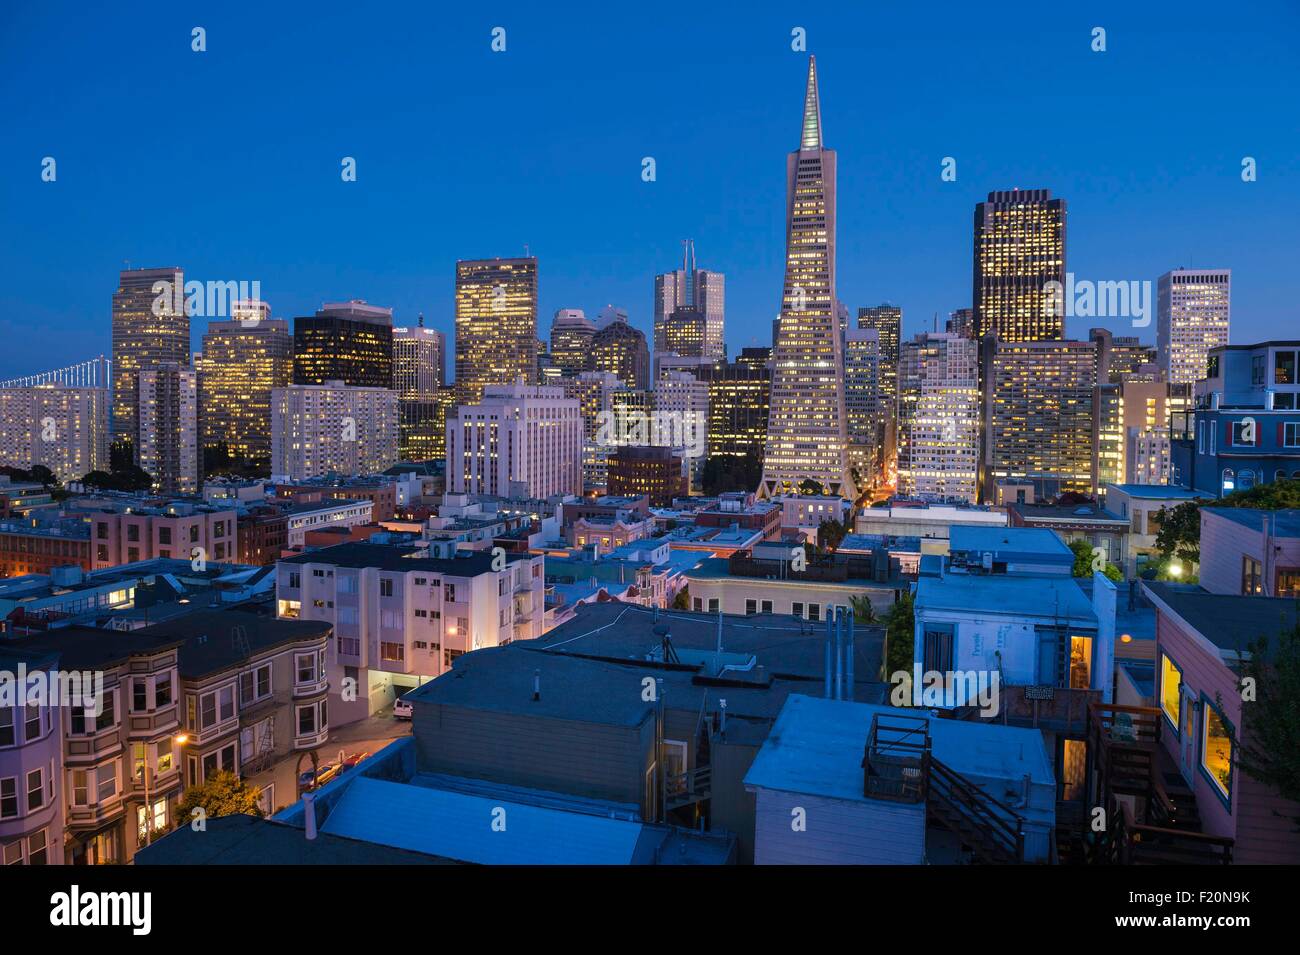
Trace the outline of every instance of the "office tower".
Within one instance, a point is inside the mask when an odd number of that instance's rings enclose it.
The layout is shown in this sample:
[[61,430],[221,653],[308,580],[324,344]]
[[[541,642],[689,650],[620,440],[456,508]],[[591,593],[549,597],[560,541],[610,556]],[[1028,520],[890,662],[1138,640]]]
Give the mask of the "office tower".
[[399,427],[398,454],[401,461],[417,462],[440,461],[445,458],[445,439],[447,414],[457,405],[453,386],[443,385],[432,394],[424,397],[411,399],[399,398]]
[[688,371],[670,371],[658,380],[653,395],[654,414],[660,433],[652,438],[651,443],[667,445],[680,452],[689,473],[692,488],[699,489],[701,471],[707,454],[707,433],[709,417],[709,384]]
[[349,386],[340,381],[332,381],[319,385],[293,385],[272,391],[272,475],[274,479],[296,481],[330,474],[349,476],[378,473],[393,465],[398,459],[399,418],[399,396],[393,389]]
[[360,300],[325,304],[313,316],[296,318],[294,322],[293,385],[320,385],[337,380],[348,387],[393,388],[393,322],[391,308],[372,306]]
[[564,396],[563,389],[517,383],[509,385],[486,385],[480,402],[460,406],[447,423],[446,486],[448,493],[481,494],[520,498],[545,498],[554,495],[582,493],[583,420],[578,401]]
[[1155,347],[1142,344],[1136,336],[1115,336],[1109,329],[1098,327],[1089,329],[1089,339],[1097,343],[1098,365],[1098,380],[1100,384],[1118,383],[1135,375],[1150,373],[1155,370],[1149,367],[1157,362],[1158,352]]
[[974,310],[969,308],[961,308],[951,312],[946,324],[946,330],[961,337],[968,338],[975,338]]
[[882,363],[879,331],[874,328],[858,328],[846,332],[844,342],[844,386],[849,462],[859,488],[872,487],[878,474],[881,459],[884,402],[882,392]]
[[810,481],[828,493],[854,499],[858,493],[849,474],[844,399],[842,342],[836,313],[835,274],[836,154],[823,147],[815,59],[810,56],[800,146],[787,158],[787,257],[780,321],[776,340],[768,435],[759,493],[763,498],[795,491]]
[[878,306],[858,308],[858,329],[875,329],[878,333],[882,400],[887,408],[892,409],[897,393],[897,376],[901,337],[902,311],[900,307],[884,304]]
[[1229,343],[1231,269],[1194,270],[1177,268],[1159,277],[1157,284],[1157,344],[1160,364],[1172,383],[1193,384],[1207,377],[1207,361],[1210,350]]
[[95,470],[108,470],[108,413],[109,393],[105,387],[87,387],[51,383],[24,387],[0,387],[0,465],[25,470],[38,465],[46,467],[61,481],[76,480]]
[[591,368],[591,342],[596,330],[595,324],[586,317],[583,310],[566,308],[555,311],[550,334],[550,361],[560,368],[563,377],[572,377]]
[[735,363],[745,366],[758,368],[766,371],[770,374],[772,364],[773,348],[766,346],[743,347],[735,359]]
[[1168,484],[1171,465],[1171,417],[1191,410],[1191,385],[1167,383],[1162,372],[1153,375],[1142,371],[1116,378],[1113,373],[1109,382],[1099,376],[1096,400],[1095,452],[1099,488],[1109,483],[1152,484]]
[[973,306],[976,338],[993,335],[1006,342],[1061,340],[1064,333],[1064,317],[1049,298],[1047,282],[1065,283],[1066,201],[1052,198],[1049,189],[990,191],[987,201],[977,204],[974,216]]
[[1017,481],[1032,483],[1037,499],[1052,498],[1070,490],[1091,496],[1097,487],[1093,449],[1093,407],[1098,349],[1094,341],[1001,342],[989,339],[982,343],[983,395],[985,440],[983,493],[986,501],[995,500],[998,482]]
[[682,307],[674,310],[656,329],[656,343],[655,356],[669,355],[715,359],[707,353],[707,315],[702,311],[692,307]]
[[515,383],[535,384],[537,380],[536,343],[537,337],[538,265],[536,257],[458,261],[456,274],[455,383],[458,401],[467,404],[477,403],[486,385]]
[[609,455],[607,494],[614,496],[633,497],[646,496],[651,507],[670,507],[676,498],[686,497],[689,492],[687,472],[688,464],[680,451],[668,446],[625,446],[616,449]]
[[655,276],[653,342],[655,354],[674,352],[666,336],[666,330],[673,314],[680,309],[692,310],[702,315],[703,327],[699,354],[713,359],[725,359],[725,277],[723,273],[696,268],[693,241],[686,239],[683,243],[683,264],[680,269]]
[[607,483],[607,467],[611,444],[607,441],[608,433],[607,423],[612,412],[613,395],[624,387],[617,377],[609,372],[580,372],[575,378],[563,380],[564,394],[578,402],[583,425],[582,465],[584,488],[603,489]]
[[900,496],[932,501],[973,503],[977,500],[981,420],[978,368],[979,347],[977,341],[953,332],[919,334],[901,346],[898,385],[898,463],[897,488]]
[[[708,386],[709,406],[708,457],[750,457],[760,468],[764,457],[770,411],[771,371],[764,362],[740,360],[716,366],[700,373]],[[743,359],[748,351],[753,359],[758,349],[745,349],[738,358]]]
[[419,324],[414,327],[398,327],[393,329],[393,388],[404,398],[426,398],[435,394],[445,383],[445,337],[441,332],[423,326],[422,316]]
[[139,466],[152,477],[154,490],[168,494],[197,494],[200,489],[197,374],[184,363],[164,362],[139,372],[137,389],[139,398],[139,427],[136,446]]
[[293,376],[292,339],[288,322],[271,318],[269,306],[262,302],[237,304],[235,320],[212,320],[203,338],[202,357],[194,362],[198,374],[201,469],[206,474],[235,465],[245,465],[269,472],[271,452],[271,391],[289,385]]
[[164,362],[176,362],[187,367],[189,363],[190,331],[189,318],[184,302],[184,277],[181,268],[121,270],[118,288],[112,299],[112,322],[113,400],[111,430],[113,443],[132,447],[139,429],[137,383],[138,373]]
[[648,389],[651,384],[650,356],[644,333],[630,325],[625,318],[613,318],[595,332],[591,342],[592,370],[609,372],[618,377],[626,386],[637,389]]

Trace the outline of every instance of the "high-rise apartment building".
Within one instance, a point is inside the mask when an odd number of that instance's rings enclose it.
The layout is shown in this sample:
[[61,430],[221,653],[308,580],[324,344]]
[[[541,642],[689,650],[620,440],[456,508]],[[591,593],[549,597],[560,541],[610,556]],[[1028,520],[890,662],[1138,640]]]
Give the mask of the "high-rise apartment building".
[[617,377],[609,372],[580,372],[575,378],[564,380],[563,388],[565,396],[577,400],[583,425],[582,472],[584,487],[606,488],[609,456],[613,445],[607,440],[609,435],[608,424],[613,408],[613,396],[624,387]]
[[1229,344],[1231,269],[1176,269],[1161,275],[1157,282],[1157,345],[1160,365],[1174,384],[1193,384],[1207,377],[1207,363],[1210,349]]
[[313,316],[296,318],[294,324],[293,385],[321,385],[333,381],[342,382],[345,386],[389,389],[393,387],[393,316],[390,308],[369,305],[359,299],[346,302],[325,304]]
[[539,498],[582,493],[583,420],[578,400],[565,397],[563,389],[517,383],[509,385],[486,385],[480,402],[459,406],[447,422],[446,453],[446,488],[449,493],[498,495],[515,498]]
[[[1137,336],[1115,336],[1109,329],[1098,327],[1089,329],[1089,339],[1097,342],[1098,356],[1098,380],[1100,384],[1112,383],[1116,384],[1137,375],[1156,375],[1157,349],[1153,346],[1142,344]],[[1167,380],[1167,376],[1160,374],[1161,378]]]
[[879,470],[884,424],[882,416],[886,407],[884,396],[880,333],[876,328],[859,328],[846,331],[844,339],[844,385],[849,461],[859,487],[871,486]]
[[673,346],[684,341],[682,334],[670,341],[669,330],[675,312],[682,310],[697,313],[700,326],[698,355],[714,359],[725,359],[725,277],[723,273],[696,268],[693,241],[685,240],[682,268],[655,276],[654,297],[654,353],[676,353]]
[[974,216],[973,306],[976,338],[993,335],[1006,342],[1061,340],[1064,334],[1064,317],[1050,296],[1049,282],[1065,283],[1067,203],[1062,199],[1052,199],[1050,189],[1017,190],[989,192],[987,201],[977,204]]
[[901,339],[902,311],[901,307],[884,304],[878,306],[858,308],[857,328],[874,330],[878,333],[881,387],[882,398],[886,407],[892,410],[897,394],[897,378]]
[[775,347],[769,423],[763,474],[758,493],[764,498],[799,490],[807,481],[820,486],[824,492],[854,499],[858,494],[849,471],[843,383],[843,356],[835,291],[836,154],[823,146],[815,57],[809,60],[800,146],[787,159],[787,255],[781,313]]
[[37,386],[0,388],[0,465],[26,470],[38,465],[46,467],[61,481],[77,479],[94,470],[108,470],[108,390],[102,387],[82,387],[52,383]]
[[112,320],[113,402],[111,424],[112,439],[116,443],[133,446],[139,429],[137,382],[139,372],[167,361],[189,366],[190,326],[184,298],[184,277],[181,268],[123,269],[112,302]]
[[525,384],[537,384],[537,331],[538,265],[536,257],[457,261],[456,269],[455,384],[458,401],[464,404],[476,403],[482,396],[484,386],[510,384],[521,380]]
[[138,372],[139,426],[136,446],[139,466],[153,477],[155,491],[168,494],[197,494],[200,489],[197,374],[186,365],[175,362],[164,362]]
[[1098,487],[1108,484],[1167,484],[1170,475],[1171,461],[1171,417],[1189,412],[1192,406],[1190,385],[1168,383],[1162,374],[1137,373],[1112,377],[1109,382],[1099,377],[1095,407],[1096,421],[1094,434]]
[[898,385],[898,495],[932,501],[973,503],[977,500],[981,421],[977,342],[958,333],[922,333],[901,346]]
[[961,308],[951,312],[946,324],[946,330],[961,337],[970,338],[975,338],[975,329],[974,310],[970,308]]
[[995,501],[998,482],[1018,481],[1033,484],[1036,499],[1053,498],[1069,490],[1090,495],[1096,490],[1096,472],[1093,451],[1094,403],[1097,367],[1096,342],[1064,341],[1008,342],[988,340],[982,343],[984,427],[983,484],[984,500]]
[[197,360],[201,440],[201,466],[205,473],[242,462],[269,471],[271,451],[271,391],[289,385],[293,376],[292,338],[287,321],[272,319],[266,303],[240,303],[235,320],[213,320],[203,338],[202,357]]
[[556,311],[552,322],[549,345],[551,362],[560,368],[562,377],[572,377],[591,369],[591,342],[596,330],[595,324],[587,318],[583,310],[564,308]]
[[[660,433],[653,436],[650,443],[669,446],[679,452],[689,473],[692,488],[699,489],[701,472],[707,453],[707,433],[709,418],[709,384],[687,371],[671,371],[664,374],[656,383],[653,399],[655,419]],[[611,490],[612,494],[621,493]]]
[[318,385],[292,385],[272,392],[272,476],[277,479],[295,481],[330,474],[349,476],[378,473],[393,465],[398,459],[399,411],[398,393],[392,389],[348,386],[338,380]]
[[708,457],[730,456],[735,457],[751,457],[761,467],[765,450],[767,430],[770,413],[771,370],[760,354],[770,352],[765,349],[744,349],[736,362],[715,366],[697,373],[707,382],[709,402]]

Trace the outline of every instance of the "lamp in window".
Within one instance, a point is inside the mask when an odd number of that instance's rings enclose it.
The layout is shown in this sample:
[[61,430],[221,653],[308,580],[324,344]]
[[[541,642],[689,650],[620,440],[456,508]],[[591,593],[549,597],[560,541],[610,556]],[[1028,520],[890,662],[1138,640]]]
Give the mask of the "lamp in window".
[[[152,816],[153,807],[150,795],[150,777],[151,773],[147,751],[146,751],[141,769],[144,787],[145,829],[145,844],[150,846],[154,826]],[[171,742],[183,747],[189,742],[188,734],[180,733],[158,742]]]

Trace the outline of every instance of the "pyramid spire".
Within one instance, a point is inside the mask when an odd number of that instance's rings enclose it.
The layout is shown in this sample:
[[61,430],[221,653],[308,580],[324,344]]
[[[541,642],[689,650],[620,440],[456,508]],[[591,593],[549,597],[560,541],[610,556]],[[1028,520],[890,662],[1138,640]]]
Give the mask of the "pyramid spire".
[[822,139],[815,56],[810,54],[803,121],[801,150],[822,149]]

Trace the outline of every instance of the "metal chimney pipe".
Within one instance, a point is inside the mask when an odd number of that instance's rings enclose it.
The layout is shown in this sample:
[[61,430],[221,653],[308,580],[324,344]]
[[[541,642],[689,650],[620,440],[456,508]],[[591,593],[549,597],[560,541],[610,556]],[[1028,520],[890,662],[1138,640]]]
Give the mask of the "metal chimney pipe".
[[535,669],[534,673],[533,690],[533,701],[540,701],[540,669]]
[[824,698],[832,700],[832,623],[829,617],[826,621],[825,649],[824,690]]
[[309,792],[304,794],[302,798],[304,806],[305,830],[305,835],[307,840],[315,840],[317,836],[317,823],[314,804],[315,797],[314,793]]

